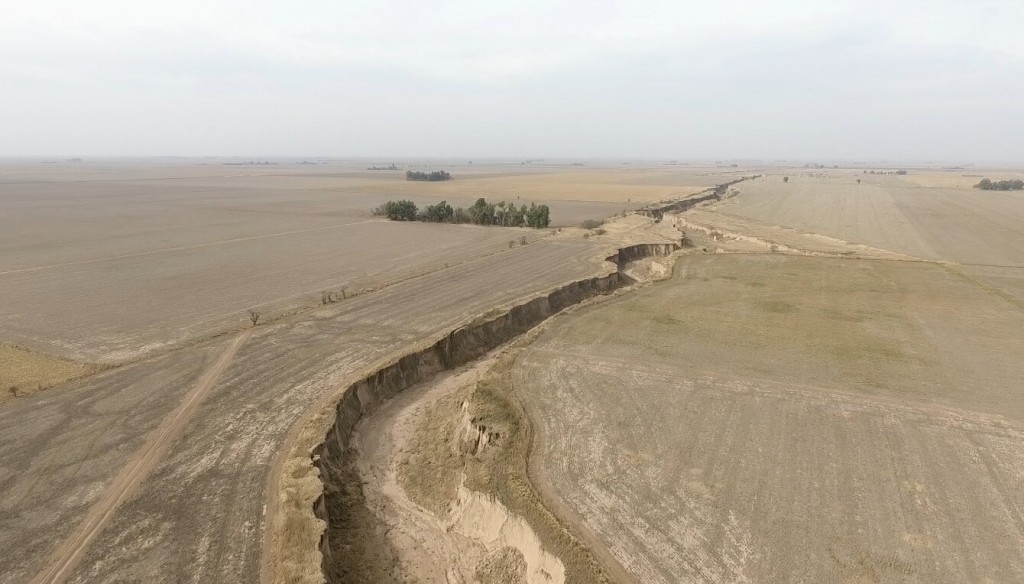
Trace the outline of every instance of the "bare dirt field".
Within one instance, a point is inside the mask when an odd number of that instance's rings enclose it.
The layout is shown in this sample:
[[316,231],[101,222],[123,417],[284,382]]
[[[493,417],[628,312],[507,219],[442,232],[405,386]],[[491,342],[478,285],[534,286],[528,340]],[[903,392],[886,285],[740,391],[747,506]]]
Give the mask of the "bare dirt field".
[[1019,510],[1024,506],[1024,405],[1019,364],[1024,356],[1024,310],[938,264],[768,255],[692,255],[678,262],[673,279],[558,321],[519,360],[514,386],[538,423],[537,474],[541,488],[557,499],[639,582],[720,581],[1007,582],[1024,578],[1024,531]]
[[[595,272],[603,247],[581,241],[574,243],[535,243],[410,280],[381,290],[256,328],[146,480],[142,481],[89,547],[71,581],[158,579],[214,581],[255,581],[258,577],[268,474],[287,432],[304,411],[345,380],[400,349],[509,302]],[[42,568],[65,534],[80,524],[118,472],[144,445],[148,435],[175,409],[230,339],[221,338],[138,362],[9,403],[0,410],[0,555],[8,566],[0,581],[18,582]]]
[[[354,165],[225,166],[218,163],[133,163],[74,165],[4,164],[0,170],[0,287],[0,340],[86,362],[119,363],[246,324],[246,309],[256,306],[268,317],[317,302],[321,290],[346,288],[359,292],[506,248],[508,240],[546,235],[543,231],[418,224],[402,226],[372,217],[369,210],[397,195],[426,203],[446,197],[454,204],[470,204],[478,197],[544,202],[551,206],[554,225],[574,225],[587,218],[601,219],[639,204],[640,199],[689,192],[716,180],[708,171],[606,170],[529,169],[471,166],[455,169],[456,179],[444,184],[406,182],[401,172],[371,172]],[[644,185],[652,177],[674,185]]]
[[[875,204],[856,206],[837,196],[834,224],[884,223],[901,217],[885,199],[907,188],[902,214],[917,236],[878,226],[874,238],[805,227],[740,211],[758,187],[777,200],[779,183],[741,183],[737,197],[657,223],[635,214],[607,225],[605,234],[391,223],[370,217],[369,208],[398,195],[422,202],[537,197],[576,221],[643,202],[678,197],[751,170],[690,167],[527,167],[421,164],[458,169],[451,184],[413,184],[391,171],[367,171],[362,163],[252,167],[176,162],[166,164],[56,165],[41,171],[24,164],[0,167],[0,199],[11,212],[0,217],[0,339],[91,362],[131,362],[0,404],[0,581],[250,581],[321,576],[315,524],[297,527],[313,537],[296,571],[275,571],[274,526],[295,527],[275,515],[285,503],[312,519],[311,462],[298,430],[331,416],[338,392],[418,345],[568,282],[608,274],[608,256],[625,243],[678,242],[684,229],[694,245],[672,279],[561,319],[502,374],[532,412],[538,439],[531,471],[472,470],[454,498],[467,512],[464,523],[426,522],[447,532],[436,549],[472,551],[473,561],[451,570],[429,553],[418,558],[424,582],[454,577],[535,582],[574,581],[673,581],[682,573],[697,581],[786,579],[1015,580],[1021,575],[1020,492],[1024,399],[1018,394],[1024,282],[1014,258],[1016,198],[982,207],[981,219],[939,219],[964,189],[881,182]],[[415,427],[433,428],[436,406],[458,414],[458,396],[477,396],[459,376],[452,395],[421,389],[366,420],[359,468],[384,491],[402,481],[397,465],[421,457]],[[410,492],[379,501],[383,516],[420,518],[432,499]],[[981,220],[989,231],[965,255],[928,232],[969,232]],[[489,451],[508,460],[497,469],[525,465],[531,441],[521,441]],[[90,368],[35,352],[35,370],[76,377],[56,364]],[[642,261],[622,272],[641,279],[666,273],[661,264]],[[319,291],[344,287],[359,294],[322,306]],[[988,245],[997,263],[958,263],[950,259],[980,257]],[[249,327],[245,309],[258,304],[265,313],[258,327]],[[854,174],[831,178],[795,177],[833,187]],[[415,526],[392,534],[425,537]],[[522,233],[530,243],[507,246]]]
[[[283,443],[292,427],[338,387],[405,348],[511,303],[608,270],[604,258],[615,249],[609,235],[583,240],[580,233],[389,223],[369,217],[369,205],[381,202],[379,194],[359,195],[358,185],[382,180],[375,173],[326,167],[292,170],[172,164],[118,164],[35,169],[23,164],[4,167],[0,195],[5,205],[0,241],[1,338],[30,339],[48,351],[98,361],[135,360],[35,395],[12,397],[0,409],[0,556],[5,567],[0,581],[85,581],[136,580],[254,581],[260,578],[261,556]],[[250,337],[236,345],[247,307],[260,304],[265,315]],[[358,294],[324,306],[319,303],[320,290],[347,285]],[[616,232],[624,239],[650,221],[634,221]],[[45,355],[30,353],[52,375],[59,371]],[[521,233],[528,236],[528,245],[506,245]],[[298,299],[299,313],[284,309],[290,299]],[[223,324],[215,321],[221,308],[227,316]]]

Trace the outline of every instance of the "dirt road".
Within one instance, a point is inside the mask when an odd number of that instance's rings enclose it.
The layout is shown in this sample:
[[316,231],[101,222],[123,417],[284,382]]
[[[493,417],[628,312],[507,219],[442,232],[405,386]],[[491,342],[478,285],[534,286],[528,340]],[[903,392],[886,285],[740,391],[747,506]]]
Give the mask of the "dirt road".
[[87,547],[106,526],[119,505],[133,494],[138,485],[145,479],[170,448],[172,442],[181,432],[185,424],[194,414],[199,405],[233,359],[242,345],[253,334],[251,329],[239,334],[202,378],[192,391],[186,394],[182,403],[157,429],[136,456],[128,462],[98,502],[91,508],[85,521],[57,550],[54,563],[35,577],[32,582],[38,584],[49,584],[63,581],[80,560]]

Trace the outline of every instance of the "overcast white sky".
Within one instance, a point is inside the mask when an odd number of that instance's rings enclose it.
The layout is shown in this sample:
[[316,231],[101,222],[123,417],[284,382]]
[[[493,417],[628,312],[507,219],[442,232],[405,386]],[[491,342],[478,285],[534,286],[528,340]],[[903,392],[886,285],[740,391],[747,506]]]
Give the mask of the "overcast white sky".
[[0,155],[253,155],[686,158],[780,158],[1024,162],[1024,2],[976,0],[630,2],[342,1],[147,2],[11,0],[0,11]]

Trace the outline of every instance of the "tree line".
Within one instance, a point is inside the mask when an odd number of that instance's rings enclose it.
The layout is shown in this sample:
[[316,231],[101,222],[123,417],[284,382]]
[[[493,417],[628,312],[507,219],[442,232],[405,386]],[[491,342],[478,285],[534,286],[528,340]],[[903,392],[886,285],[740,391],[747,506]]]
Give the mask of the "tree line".
[[452,176],[446,171],[441,170],[428,172],[406,170],[406,180],[411,181],[430,181],[430,182],[451,180]]
[[1024,189],[1024,180],[1018,179],[1010,179],[993,181],[988,178],[984,178],[977,184],[973,186],[982,190],[994,190],[1001,191],[1020,190]]
[[407,200],[388,201],[372,211],[375,215],[384,216],[393,221],[419,221],[441,223],[488,225],[514,227],[547,228],[550,223],[550,211],[548,206],[531,203],[529,207],[524,204],[518,207],[513,203],[500,202],[495,204],[489,203],[483,198],[479,198],[471,207],[465,209],[461,207],[454,208],[445,201],[419,209],[414,202]]

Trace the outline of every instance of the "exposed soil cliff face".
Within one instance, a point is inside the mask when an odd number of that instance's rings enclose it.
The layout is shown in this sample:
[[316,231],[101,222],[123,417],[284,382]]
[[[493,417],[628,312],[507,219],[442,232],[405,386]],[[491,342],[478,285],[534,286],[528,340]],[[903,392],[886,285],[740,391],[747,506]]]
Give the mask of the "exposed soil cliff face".
[[641,244],[622,248],[607,259],[619,268],[603,276],[576,281],[514,307],[497,317],[454,330],[428,347],[408,354],[352,385],[346,390],[336,408],[335,420],[323,442],[313,453],[323,485],[323,492],[314,505],[315,515],[328,524],[321,539],[322,567],[327,582],[347,582],[349,569],[342,560],[352,544],[345,537],[346,521],[351,519],[352,497],[358,498],[358,477],[354,476],[346,458],[351,432],[361,417],[406,388],[432,377],[438,373],[470,362],[527,331],[563,309],[594,296],[608,293],[631,280],[621,272],[624,266],[631,261],[655,255],[667,255],[680,248],[678,244]]
[[670,254],[682,247],[676,244],[652,243],[654,244],[641,244],[624,247],[619,249],[617,253],[607,258],[607,260],[617,265],[620,269],[620,277],[621,275],[621,269],[631,262],[650,257],[665,256]]
[[750,177],[744,177],[720,184],[699,193],[665,205],[644,209],[640,212],[653,217],[658,218],[669,212],[681,212],[686,211],[702,203],[713,201],[721,200],[731,186],[747,180],[757,178],[761,175],[755,175]]

